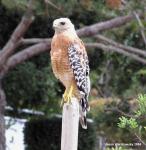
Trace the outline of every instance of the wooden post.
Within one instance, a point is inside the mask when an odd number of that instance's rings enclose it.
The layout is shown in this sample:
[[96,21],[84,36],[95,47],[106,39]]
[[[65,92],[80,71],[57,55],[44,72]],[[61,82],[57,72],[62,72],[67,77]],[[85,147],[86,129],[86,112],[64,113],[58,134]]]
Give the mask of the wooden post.
[[63,107],[62,124],[62,129],[61,146],[61,150],[77,150],[78,146],[78,135],[79,119],[79,103],[77,99],[76,98],[72,98],[70,104],[66,103],[65,103]]

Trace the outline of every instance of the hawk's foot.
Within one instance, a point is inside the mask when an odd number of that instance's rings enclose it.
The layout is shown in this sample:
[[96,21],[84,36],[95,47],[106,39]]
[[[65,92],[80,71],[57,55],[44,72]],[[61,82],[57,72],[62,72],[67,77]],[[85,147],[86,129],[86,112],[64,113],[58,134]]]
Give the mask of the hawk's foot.
[[72,96],[73,98],[73,86],[72,86],[68,89],[70,90],[65,90],[65,93],[63,95],[63,99],[61,103],[61,107],[64,103],[70,103],[71,101]]

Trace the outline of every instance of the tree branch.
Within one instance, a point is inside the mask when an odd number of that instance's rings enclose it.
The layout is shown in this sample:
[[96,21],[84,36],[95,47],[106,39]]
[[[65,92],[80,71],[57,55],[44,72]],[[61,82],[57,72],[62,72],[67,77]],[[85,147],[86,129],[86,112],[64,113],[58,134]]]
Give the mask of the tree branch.
[[[9,70],[9,68],[13,68],[16,64],[18,64],[31,57],[45,51],[50,47],[51,39],[48,38],[44,39],[39,39],[35,38],[31,39],[22,39],[22,37],[27,30],[29,26],[33,20],[32,15],[27,15],[23,17],[20,23],[17,27],[15,31],[13,33],[10,39],[6,45],[3,49],[0,54],[0,68],[6,61],[6,64],[4,68],[8,68],[3,70]],[[81,28],[82,29],[77,30],[77,34],[80,36],[92,36],[97,34],[97,32],[102,31],[116,27],[122,26],[123,25],[127,23],[133,19],[133,15],[131,14],[129,15],[115,18],[108,21],[101,22],[90,26]],[[146,64],[146,60],[134,54],[131,54],[121,49],[122,47],[121,48],[117,48],[113,46],[110,46],[110,47],[100,43],[87,43],[89,44],[85,44],[89,47],[97,47],[107,51],[114,51],[133,58],[134,59],[144,64]],[[10,57],[10,55],[14,52],[16,48],[19,44],[35,44],[37,45],[35,45],[25,49],[18,53]],[[10,59],[7,61],[8,57]],[[40,43],[38,44],[35,43]]]
[[38,38],[24,39],[25,38],[21,39],[20,43],[23,45],[28,45],[40,43],[47,43],[45,42],[50,43],[51,43],[51,40],[53,39],[49,38]]
[[[134,19],[133,15],[131,14],[127,16],[117,17],[113,19],[106,21],[94,24],[94,25],[87,26],[77,30],[77,32],[78,36],[83,37],[88,36],[92,36],[96,35],[99,31],[109,30],[108,29],[119,27],[127,23],[133,19]],[[26,45],[29,44],[34,44],[40,42],[44,42],[44,40],[49,42],[52,40],[47,38],[45,39],[37,38],[33,38],[31,39],[22,39],[22,44]],[[142,15],[143,14],[139,15],[142,16]]]
[[146,47],[146,37],[144,31],[144,26],[141,21],[139,16],[140,15],[135,12],[134,13],[135,17],[138,22],[138,23],[140,27],[140,31],[145,45]]
[[[117,17],[113,19],[107,20],[109,21],[105,21],[98,23],[97,23],[93,25],[87,26],[77,30],[76,29],[78,36],[82,37],[89,36],[93,36],[97,34],[98,32],[114,28],[119,27],[125,24],[130,22],[130,21],[134,19],[134,17],[131,13],[130,15],[119,17]],[[34,44],[40,42],[44,42],[44,40],[44,39],[39,39],[36,38],[32,39],[24,39],[22,40],[22,44]],[[45,40],[48,40],[49,43],[51,39],[46,39]],[[139,16],[142,16],[142,14],[139,14]]]
[[[97,35],[95,37],[97,38],[101,41],[107,44],[107,43],[112,45],[108,46],[110,45],[107,46],[102,43],[85,43],[85,46],[91,48],[99,48],[106,51],[113,51],[124,55],[132,58],[139,62],[144,63],[142,64],[146,64],[146,60],[143,58],[137,55],[138,54],[142,56],[145,56],[146,58],[146,52],[140,49],[128,46],[123,45],[107,38],[101,35]],[[40,38],[34,38],[30,39],[23,39],[22,38],[21,43],[25,45],[28,44],[45,43],[46,41],[49,45],[51,43],[51,39],[49,38],[42,39]]]
[[0,53],[0,68],[1,68],[3,64],[7,61],[8,57],[14,52],[16,48],[19,44],[19,41],[24,34],[27,30],[32,22],[34,18],[32,14],[31,15],[31,10],[32,6],[31,5],[32,5],[32,1],[30,1],[29,5],[30,3],[30,5],[26,14],[25,13],[24,17],[22,17],[21,21],[16,28],[12,34],[10,39],[6,44]]
[[124,49],[120,49],[120,48],[109,45],[107,46],[101,43],[87,43],[84,45],[90,48],[99,48],[103,50],[108,52],[113,51],[124,55],[130,57],[135,60],[143,64],[146,64],[146,59],[140,57],[135,54],[133,54],[123,50]]
[[135,135],[141,143],[145,146],[146,146],[146,144],[135,132]]
[[146,57],[146,52],[140,49],[129,46],[126,46],[122,44],[116,42],[108,38],[101,35],[97,35],[95,36],[101,43],[101,41],[105,43],[105,44],[109,44],[117,47],[125,50],[139,55],[144,56]]
[[[32,57],[33,56],[37,55],[50,49],[50,42],[46,42],[49,40],[47,39],[45,39],[44,42],[41,42],[23,50],[22,50],[9,58],[7,62],[4,67],[4,71],[5,73],[10,69],[14,67],[15,67],[15,65],[19,64],[28,59]],[[128,56],[144,64],[146,64],[146,60],[134,54],[131,54],[119,48],[112,46],[107,46],[101,43],[85,43],[85,47],[86,46],[90,48],[99,48],[106,51],[114,51],[118,53],[122,54],[126,56]],[[34,42],[38,41],[39,39],[33,39]],[[42,41],[42,39],[40,39],[40,41]]]
[[[119,27],[125,24],[130,22],[130,21],[134,19],[134,15],[132,14],[130,14],[126,16],[117,17],[113,19],[106,21],[105,21],[98,23],[88,26],[82,28],[78,30],[77,29],[77,33],[80,37],[91,36],[96,35],[98,32],[114,28]],[[142,16],[142,14],[139,14],[139,16]]]
[[8,70],[16,66],[16,65],[21,63],[27,59],[31,58],[33,56],[37,55],[50,49],[50,44],[46,43],[40,43],[35,45],[34,45],[21,51],[10,57],[4,66],[3,72],[4,74],[7,73]]
[[112,108],[106,108],[103,110],[108,111],[117,112],[121,114],[122,115],[126,116],[127,117],[131,117],[129,118],[133,117],[131,118],[136,118],[134,115],[128,114],[119,109],[120,108],[114,107],[110,107]]
[[55,5],[54,3],[49,0],[44,0],[45,3],[48,4],[57,10],[62,13],[62,10]]

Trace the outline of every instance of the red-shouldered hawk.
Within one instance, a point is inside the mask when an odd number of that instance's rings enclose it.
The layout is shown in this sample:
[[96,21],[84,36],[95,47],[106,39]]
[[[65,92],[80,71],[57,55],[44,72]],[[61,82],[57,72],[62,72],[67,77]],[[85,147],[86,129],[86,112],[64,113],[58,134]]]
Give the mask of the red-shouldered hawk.
[[79,38],[76,33],[74,26],[68,18],[59,18],[61,19],[57,19],[53,22],[53,26],[55,30],[55,33],[52,40],[51,47],[51,60],[53,71],[57,79],[59,79],[65,87],[66,89],[64,94],[63,95],[63,102],[70,102],[70,101],[72,97],[77,97],[75,98],[79,99],[80,105],[80,122],[83,128],[87,129],[86,117],[86,113],[89,109],[88,101],[88,97],[90,89],[89,69],[89,65],[88,58],[85,47],[83,43]]

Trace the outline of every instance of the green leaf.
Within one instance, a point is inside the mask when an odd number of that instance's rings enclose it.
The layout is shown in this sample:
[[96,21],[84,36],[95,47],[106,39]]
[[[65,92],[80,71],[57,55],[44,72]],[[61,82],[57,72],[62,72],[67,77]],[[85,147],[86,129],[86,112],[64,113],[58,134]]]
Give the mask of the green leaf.
[[138,124],[135,118],[130,118],[128,122],[130,128],[133,129],[137,128],[138,126]]
[[128,120],[126,117],[123,116],[119,118],[120,122],[118,123],[118,127],[123,128],[125,128],[127,124]]

